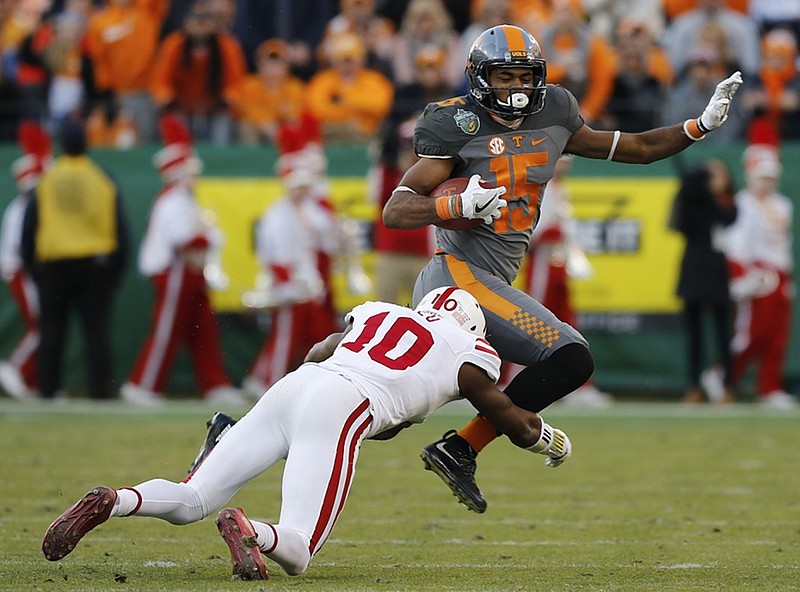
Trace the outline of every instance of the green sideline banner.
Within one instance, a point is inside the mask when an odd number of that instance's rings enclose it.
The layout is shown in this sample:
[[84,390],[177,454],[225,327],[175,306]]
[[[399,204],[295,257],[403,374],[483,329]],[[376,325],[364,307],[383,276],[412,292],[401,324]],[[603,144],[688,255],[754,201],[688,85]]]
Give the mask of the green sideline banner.
[[[732,168],[738,184],[742,184],[740,161],[743,146],[693,146],[684,156],[641,167],[575,158],[569,186],[584,248],[595,272],[591,279],[572,282],[581,326],[591,345],[597,361],[596,382],[607,389],[666,390],[677,392],[684,385],[683,338],[677,314],[681,306],[674,293],[678,262],[682,248],[681,238],[667,229],[666,220],[677,185],[677,174],[687,158],[696,163],[710,157],[722,157]],[[231,280],[227,291],[212,294],[215,308],[219,311],[226,367],[235,383],[241,380],[266,334],[268,314],[242,309],[241,293],[252,288],[258,268],[253,249],[253,225],[259,216],[281,193],[281,186],[274,177],[275,151],[270,148],[199,146],[206,170],[197,190],[199,202],[220,225],[225,235],[221,264]],[[98,150],[91,155],[118,180],[131,224],[134,252],[117,300],[113,323],[115,375],[120,384],[127,376],[150,325],[152,294],[149,282],[136,272],[136,250],[145,230],[149,209],[162,184],[150,161],[157,145],[126,151]],[[367,225],[378,214],[376,205],[367,200],[368,150],[362,147],[336,146],[328,149],[332,199],[336,210]],[[8,290],[0,287],[0,357],[6,357],[22,334],[22,324]],[[73,323],[65,362],[67,387],[78,388],[86,382],[78,325]],[[791,197],[800,198],[800,168],[789,165],[800,160],[800,145],[783,148],[784,171],[781,190]],[[20,154],[15,146],[0,146],[0,193],[3,209],[16,193],[8,166]],[[795,308],[787,377],[792,385],[800,382],[800,311]],[[178,359],[169,387],[170,391],[191,393],[195,388],[187,358],[184,354]],[[343,312],[372,295],[358,296],[348,293],[342,273],[338,273],[334,285],[337,305]],[[372,271],[372,253],[363,256],[365,271]],[[800,208],[795,208],[795,228],[799,228]],[[794,256],[800,261],[797,241]]]

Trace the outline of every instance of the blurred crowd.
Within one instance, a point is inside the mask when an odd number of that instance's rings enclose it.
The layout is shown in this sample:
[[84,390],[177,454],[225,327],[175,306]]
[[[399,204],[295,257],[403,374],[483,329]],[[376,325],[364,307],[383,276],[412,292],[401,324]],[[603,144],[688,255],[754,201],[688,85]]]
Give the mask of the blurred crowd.
[[800,138],[800,79],[797,68],[797,47],[800,36],[800,1],[742,0],[217,0],[1,0],[0,9],[0,140],[14,141],[20,120],[35,118],[53,130],[65,116],[79,113],[86,119],[90,146],[126,147],[157,139],[157,119],[164,111],[176,110],[189,120],[196,139],[220,144],[276,142],[279,126],[309,112],[322,122],[325,139],[368,142],[386,121],[398,121],[416,114],[427,101],[464,93],[467,89],[463,72],[467,50],[479,32],[498,23],[515,23],[535,34],[547,58],[548,81],[566,86],[579,100],[584,118],[591,127],[635,132],[685,119],[702,110],[716,82],[738,68],[746,81],[725,128],[707,140],[714,143],[746,138],[754,122],[773,124],[784,139]]

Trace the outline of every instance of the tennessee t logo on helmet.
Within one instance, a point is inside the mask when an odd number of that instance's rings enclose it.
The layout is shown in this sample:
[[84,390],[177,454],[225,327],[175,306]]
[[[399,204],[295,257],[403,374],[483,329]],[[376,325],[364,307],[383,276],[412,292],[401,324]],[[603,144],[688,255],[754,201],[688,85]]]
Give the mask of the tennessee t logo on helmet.
[[[546,63],[542,56],[541,48],[535,38],[525,30],[512,25],[498,25],[483,32],[474,42],[469,53],[466,69],[466,75],[470,84],[470,92],[484,108],[505,118],[513,119],[537,113],[543,108],[546,90]],[[525,67],[531,69],[533,76],[532,84],[523,86],[492,87],[489,82],[489,70],[496,67],[518,68]],[[495,93],[496,89],[509,92],[510,96],[506,103],[500,102]]]

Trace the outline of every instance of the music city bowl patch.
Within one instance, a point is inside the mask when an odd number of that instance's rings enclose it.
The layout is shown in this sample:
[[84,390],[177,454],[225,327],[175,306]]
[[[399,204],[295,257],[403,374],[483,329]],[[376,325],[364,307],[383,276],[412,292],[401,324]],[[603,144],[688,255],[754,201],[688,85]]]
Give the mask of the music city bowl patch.
[[453,117],[457,125],[463,132],[474,136],[478,131],[480,127],[480,122],[479,118],[475,113],[461,109],[458,109]]

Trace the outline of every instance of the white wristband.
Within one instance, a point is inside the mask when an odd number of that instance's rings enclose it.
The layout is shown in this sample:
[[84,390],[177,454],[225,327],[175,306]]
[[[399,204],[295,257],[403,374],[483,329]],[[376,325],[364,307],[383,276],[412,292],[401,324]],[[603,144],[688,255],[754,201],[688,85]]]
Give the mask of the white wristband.
[[538,454],[545,454],[552,443],[554,437],[553,428],[542,419],[542,423],[540,431],[540,436],[536,443],[524,449]]
[[615,130],[611,147],[608,155],[606,159],[607,161],[611,161],[615,153],[619,139],[620,139],[621,134],[620,130]]

